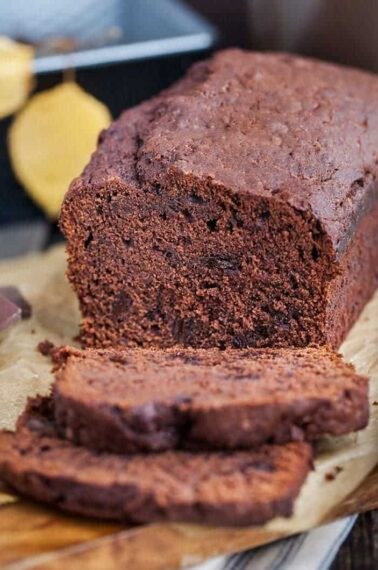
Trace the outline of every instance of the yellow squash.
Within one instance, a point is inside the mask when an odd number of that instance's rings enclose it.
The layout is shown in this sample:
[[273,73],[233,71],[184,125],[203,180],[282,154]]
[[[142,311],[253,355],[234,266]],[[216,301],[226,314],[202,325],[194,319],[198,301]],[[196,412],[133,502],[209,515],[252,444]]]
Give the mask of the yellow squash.
[[24,104],[32,88],[32,63],[34,52],[33,48],[29,46],[15,42],[5,37],[0,36],[0,119],[3,118],[17,110]]
[[87,163],[96,146],[97,139],[100,131],[109,125],[111,118],[108,108],[86,92],[74,82],[68,82],[33,96],[11,125],[9,133],[9,150],[13,168],[17,177],[28,193],[43,209],[50,218],[57,219],[64,195],[72,179],[80,173]]

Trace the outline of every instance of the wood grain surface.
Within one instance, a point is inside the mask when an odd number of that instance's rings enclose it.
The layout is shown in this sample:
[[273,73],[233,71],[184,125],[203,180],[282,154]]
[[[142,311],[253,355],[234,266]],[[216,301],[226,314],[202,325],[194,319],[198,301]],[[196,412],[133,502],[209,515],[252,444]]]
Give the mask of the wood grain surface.
[[[277,534],[257,534],[253,531],[225,529],[210,529],[180,525],[155,525],[127,528],[117,525],[82,519],[65,515],[13,496],[10,492],[13,501],[4,503],[0,507],[0,567],[14,570],[28,568],[48,570],[58,570],[65,566],[71,569],[84,568],[89,570],[105,569],[134,568],[150,570],[164,570],[177,568],[184,563],[190,564],[223,552],[233,552],[270,542],[281,537]],[[355,491],[327,515],[324,522],[329,522],[343,516],[378,508],[378,466]],[[221,533],[222,545],[218,544]],[[374,549],[378,545],[372,542]],[[2,487],[2,492],[8,491]]]
[[[9,570],[79,568],[109,570],[121,568],[144,570],[168,570],[195,563],[216,555],[226,554],[260,545],[305,530],[347,514],[366,511],[378,507],[378,469],[373,470],[378,460],[378,293],[361,316],[342,348],[345,357],[354,362],[358,371],[369,375],[371,379],[371,419],[368,429],[352,436],[324,439],[317,448],[316,469],[310,475],[297,501],[294,516],[289,519],[276,518],[265,526],[236,529],[178,524],[159,524],[128,527],[72,517],[14,496],[10,489],[0,488],[0,566]],[[33,318],[17,325],[0,345],[0,406],[3,411],[0,420],[1,427],[12,428],[15,420],[23,407],[27,396],[37,392],[46,393],[51,382],[50,363],[35,350],[36,344],[47,337],[57,344],[70,343],[77,332],[78,316],[76,302],[64,278],[65,258],[62,248],[58,247],[44,254],[0,264],[0,283],[17,284],[33,305]]]
[[352,531],[347,539],[342,546],[331,567],[330,570],[376,570],[378,567],[378,511],[370,511],[358,517],[357,521]]

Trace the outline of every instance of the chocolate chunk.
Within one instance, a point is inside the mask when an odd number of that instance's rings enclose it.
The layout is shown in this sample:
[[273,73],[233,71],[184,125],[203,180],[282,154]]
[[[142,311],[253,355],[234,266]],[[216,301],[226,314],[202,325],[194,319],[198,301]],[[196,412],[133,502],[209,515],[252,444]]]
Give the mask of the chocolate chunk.
[[21,319],[21,309],[15,304],[10,301],[4,296],[0,294],[0,331],[4,331],[13,325]]
[[11,286],[0,286],[0,295],[4,296],[7,299],[21,309],[21,316],[23,319],[30,318],[32,313],[32,309],[30,304],[24,297],[21,293],[19,289],[15,286],[9,285]]

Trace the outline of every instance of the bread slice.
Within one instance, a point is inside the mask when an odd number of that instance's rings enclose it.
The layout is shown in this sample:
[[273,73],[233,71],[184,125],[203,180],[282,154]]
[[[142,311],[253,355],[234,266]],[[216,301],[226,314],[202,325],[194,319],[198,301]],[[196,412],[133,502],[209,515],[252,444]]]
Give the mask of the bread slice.
[[220,351],[216,349],[202,350],[185,349],[116,351],[112,350],[68,351],[65,363],[58,373],[54,388],[55,418],[60,433],[74,442],[93,448],[115,452],[158,451],[173,448],[231,449],[248,448],[265,443],[283,443],[294,440],[314,440],[324,435],[340,435],[366,427],[368,419],[368,380],[364,377],[357,375],[353,367],[343,361],[341,357],[325,349],[252,349]]
[[199,453],[170,451],[159,454],[144,454],[130,455],[100,454],[72,444],[59,438],[52,419],[51,400],[38,398],[30,402],[19,423],[16,433],[0,432],[0,476],[22,494],[74,513],[136,523],[155,521],[182,521],[221,525],[244,525],[261,524],[276,516],[291,516],[293,504],[312,465],[312,449],[304,442],[291,443],[284,446],[264,446],[254,451]]

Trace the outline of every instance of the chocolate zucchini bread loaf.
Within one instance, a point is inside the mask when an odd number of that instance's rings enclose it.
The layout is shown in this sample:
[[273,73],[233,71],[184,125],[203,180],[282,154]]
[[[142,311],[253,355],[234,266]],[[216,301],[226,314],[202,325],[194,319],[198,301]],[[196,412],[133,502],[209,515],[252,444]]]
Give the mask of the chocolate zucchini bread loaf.
[[82,175],[73,182],[62,207],[61,226],[68,241],[68,276],[78,295],[83,316],[82,338],[86,346],[126,346],[261,347],[305,346],[312,343],[339,345],[378,283],[378,196],[376,179],[378,170],[378,78],[364,72],[284,54],[267,54],[228,50],[192,67],[184,79],[157,97],[124,113],[109,129],[101,134],[98,148]]
[[85,515],[137,523],[161,520],[195,522],[220,525],[240,525],[261,524],[276,516],[291,516],[293,504],[312,465],[312,448],[304,442],[290,443],[284,446],[266,445],[255,451],[199,453],[179,451],[154,454],[120,455],[95,453],[58,438],[52,419],[51,400],[37,399],[30,403],[28,409],[21,419],[16,433],[0,432],[0,473],[3,479],[21,493],[65,510]]
[[141,451],[159,451],[171,448],[220,449],[250,448],[265,443],[281,443],[302,439],[313,440],[325,435],[340,435],[364,428],[368,420],[368,380],[355,373],[353,367],[327,349],[255,349],[233,350],[169,349],[165,350],[137,349],[124,351],[100,350],[74,351],[59,371],[53,388],[55,421],[61,435],[74,442],[91,448],[121,453]]

